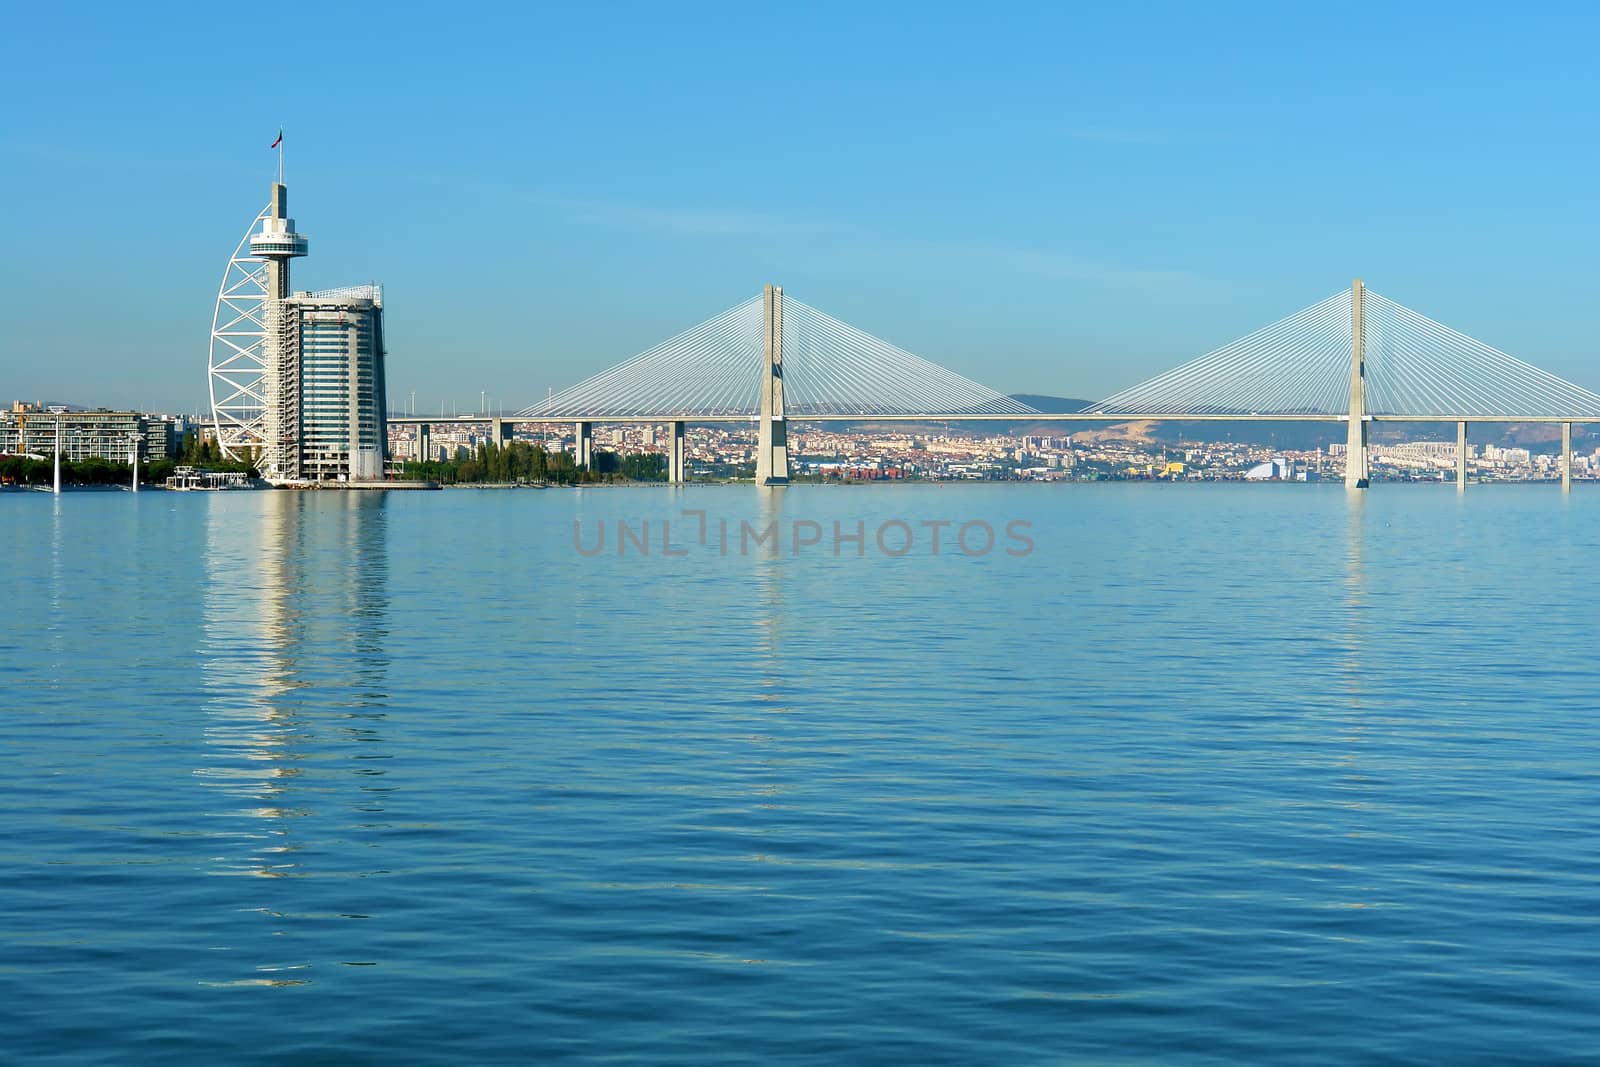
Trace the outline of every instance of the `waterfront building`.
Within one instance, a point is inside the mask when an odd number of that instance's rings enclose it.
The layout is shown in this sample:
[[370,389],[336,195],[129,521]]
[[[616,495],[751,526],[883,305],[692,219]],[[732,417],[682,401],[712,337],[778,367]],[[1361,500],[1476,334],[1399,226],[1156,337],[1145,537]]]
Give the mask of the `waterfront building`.
[[1274,456],[1268,461],[1254,465],[1243,475],[1247,481],[1279,480],[1289,480],[1294,478],[1294,471],[1292,463],[1285,456]]
[[176,455],[187,425],[186,420],[176,417],[162,415],[146,414],[144,418],[145,428],[145,438],[142,455],[152,458],[170,457]]
[[270,317],[277,329],[268,339],[278,368],[274,446],[268,449],[270,479],[281,482],[341,482],[383,479],[387,442],[382,290],[378,285],[315,292],[300,292],[280,301]]
[[1529,449],[1517,447],[1506,448],[1493,445],[1485,445],[1482,455],[1485,460],[1504,465],[1517,466],[1524,466],[1530,464],[1532,457]]
[[173,454],[175,444],[169,420],[132,411],[63,411],[59,415],[36,404],[14,403],[10,411],[0,412],[0,454],[49,456],[55,453],[59,420],[62,458],[74,462],[96,457],[123,463],[128,462],[131,447],[136,444],[141,461],[165,458]]

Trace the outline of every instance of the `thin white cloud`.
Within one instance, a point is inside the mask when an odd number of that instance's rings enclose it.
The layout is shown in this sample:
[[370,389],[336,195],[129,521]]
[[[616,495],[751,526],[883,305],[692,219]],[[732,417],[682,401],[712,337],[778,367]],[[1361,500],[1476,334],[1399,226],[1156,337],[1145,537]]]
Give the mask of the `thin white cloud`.
[[1074,140],[1107,143],[1136,144],[1170,144],[1178,140],[1173,135],[1156,131],[1090,127],[1092,128],[1069,128],[1058,130],[1061,136]]
[[767,213],[705,208],[667,208],[611,202],[557,202],[568,214],[570,221],[583,224],[651,230],[689,236],[784,237],[861,231],[844,225],[801,220]]
[[847,223],[801,219],[763,213],[694,208],[657,207],[611,202],[577,202],[539,198],[541,202],[564,210],[570,221],[580,224],[655,231],[687,236],[785,238],[852,237],[882,249],[922,258],[938,255],[969,262],[976,258],[1002,268],[1037,276],[1137,288],[1216,286],[1210,281],[1183,269],[1133,267],[1104,263],[1068,253],[995,244],[902,237]]

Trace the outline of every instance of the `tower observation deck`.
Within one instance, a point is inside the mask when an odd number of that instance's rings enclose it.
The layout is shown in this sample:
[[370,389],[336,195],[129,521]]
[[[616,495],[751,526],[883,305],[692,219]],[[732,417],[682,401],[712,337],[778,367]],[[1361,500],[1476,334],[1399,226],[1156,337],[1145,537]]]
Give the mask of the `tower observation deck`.
[[294,219],[287,216],[287,188],[281,181],[272,184],[268,208],[261,220],[261,230],[251,235],[249,245],[251,255],[267,261],[269,279],[276,279],[277,285],[268,284],[269,294],[272,299],[283,299],[289,295],[289,259],[306,256],[309,250],[308,239],[295,231]]

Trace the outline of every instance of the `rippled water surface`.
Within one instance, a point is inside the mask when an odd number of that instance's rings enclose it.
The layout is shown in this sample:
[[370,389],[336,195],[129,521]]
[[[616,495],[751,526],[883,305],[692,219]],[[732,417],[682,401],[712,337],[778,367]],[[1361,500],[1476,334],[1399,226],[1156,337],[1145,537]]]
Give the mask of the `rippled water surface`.
[[[749,488],[423,492],[1,495],[0,681],[8,698],[0,780],[0,1057],[10,1062],[503,1063],[578,1059],[691,1064],[765,1062],[1592,1062],[1600,1045],[1599,491],[1557,489],[1273,486],[803,486],[765,495]],[[781,548],[717,544],[722,522],[777,525]],[[961,523],[983,520],[1000,535],[985,555],[951,545]],[[650,528],[649,555],[615,550],[616,521]],[[682,556],[661,556],[661,520]]]

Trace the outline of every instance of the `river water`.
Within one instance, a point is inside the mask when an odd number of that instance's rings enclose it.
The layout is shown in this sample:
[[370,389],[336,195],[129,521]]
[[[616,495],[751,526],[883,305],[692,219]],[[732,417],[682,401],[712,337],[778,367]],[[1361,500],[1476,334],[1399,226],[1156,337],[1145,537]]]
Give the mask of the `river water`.
[[509,491],[2,495],[0,675],[8,701],[0,793],[0,1060],[31,1063],[1022,1062],[1592,1062],[1600,1043],[1599,492],[1532,487],[1165,486],[910,486]]

